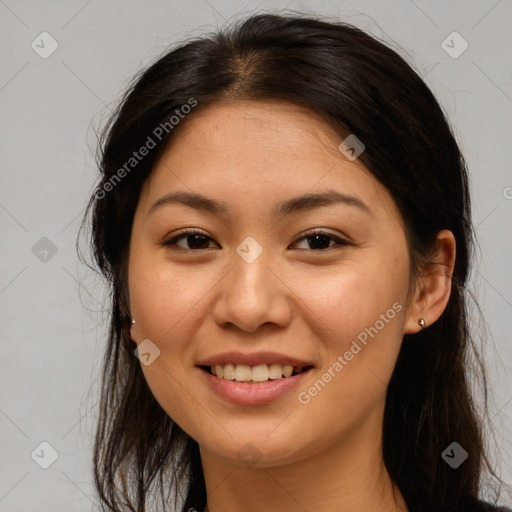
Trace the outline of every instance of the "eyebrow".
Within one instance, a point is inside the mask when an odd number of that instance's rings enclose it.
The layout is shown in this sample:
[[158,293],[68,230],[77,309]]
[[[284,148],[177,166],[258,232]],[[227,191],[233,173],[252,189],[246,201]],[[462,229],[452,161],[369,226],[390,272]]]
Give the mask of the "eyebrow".
[[[310,193],[283,201],[274,206],[270,215],[280,217],[299,212],[311,210],[319,207],[339,204],[343,204],[354,207],[369,215],[373,216],[371,209],[361,200],[355,196],[342,193],[331,189],[324,192],[316,193]],[[200,194],[182,191],[176,191],[168,194],[157,200],[150,208],[147,215],[148,216],[158,209],[165,205],[174,204],[181,204],[199,210],[223,216],[229,216],[229,208],[227,204],[219,202]]]

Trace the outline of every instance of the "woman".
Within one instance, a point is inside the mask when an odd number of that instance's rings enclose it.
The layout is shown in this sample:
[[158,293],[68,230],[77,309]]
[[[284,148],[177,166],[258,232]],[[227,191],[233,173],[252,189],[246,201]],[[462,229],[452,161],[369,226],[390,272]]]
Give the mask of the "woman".
[[101,409],[95,447],[95,478],[100,497],[107,510],[154,510],[334,511],[469,511],[500,510],[480,500],[483,465],[487,465],[482,428],[468,380],[468,358],[472,348],[465,300],[473,235],[465,164],[444,115],[429,89],[402,58],[372,37],[349,25],[298,16],[258,15],[229,30],[185,43],[166,54],[135,79],[101,139],[101,181],[88,207],[92,212],[92,243],[97,264],[113,288],[110,333],[104,364]]

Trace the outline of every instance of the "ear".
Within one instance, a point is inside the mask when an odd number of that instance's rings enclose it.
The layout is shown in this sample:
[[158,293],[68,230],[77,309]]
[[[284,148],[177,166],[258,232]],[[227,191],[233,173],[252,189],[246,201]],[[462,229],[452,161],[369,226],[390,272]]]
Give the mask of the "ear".
[[451,293],[452,277],[456,254],[456,245],[455,238],[452,232],[448,230],[441,230],[437,235],[435,251],[433,260],[425,263],[417,283],[414,295],[409,308],[408,315],[404,330],[404,334],[413,334],[422,329],[418,323],[421,317],[425,320],[425,328],[434,323],[441,315],[445,309]]

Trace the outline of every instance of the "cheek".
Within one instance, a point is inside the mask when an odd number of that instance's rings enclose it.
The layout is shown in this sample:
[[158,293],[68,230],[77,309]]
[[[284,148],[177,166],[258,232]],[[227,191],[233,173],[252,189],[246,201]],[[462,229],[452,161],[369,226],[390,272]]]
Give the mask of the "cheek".
[[[199,310],[206,299],[209,292],[217,280],[211,272],[207,272],[205,267],[177,267],[162,259],[152,261],[148,258],[136,258],[130,264],[130,296],[132,309],[137,312],[137,331],[139,339],[150,338],[157,343],[164,343],[164,340],[174,340],[178,342],[167,348],[179,349],[179,341],[184,334],[184,330],[192,329]],[[176,332],[180,332],[180,337],[172,336]]]
[[369,331],[375,336],[375,327],[382,336],[401,340],[408,286],[408,260],[392,254],[385,256],[380,254],[348,263],[333,272],[316,279],[310,279],[305,275],[301,277],[304,282],[303,289],[308,291],[301,298],[329,329],[326,331],[336,340],[332,347],[338,352],[347,350],[353,340],[358,337],[363,343],[370,336]]
[[[129,276],[131,305],[136,314],[136,338],[138,344],[147,339],[156,345],[160,352],[157,358],[149,365],[141,365],[144,376],[155,398],[164,410],[190,435],[194,438],[200,434],[196,430],[197,419],[205,412],[197,407],[194,389],[190,384],[190,370],[193,365],[192,342],[195,338],[205,312],[200,310],[206,295],[213,285],[215,281],[198,267],[189,269],[180,269],[166,261],[158,261],[154,258],[144,257],[140,253],[130,261]],[[211,418],[207,414],[202,420],[204,425],[211,423]]]
[[381,252],[340,269],[331,278],[317,281],[315,286],[309,287],[310,306],[326,325],[327,338],[323,340],[327,355],[318,384],[313,390],[303,389],[305,393],[303,402],[315,401],[318,408],[318,414],[339,415],[339,411],[329,410],[328,403],[343,404],[345,414],[350,418],[350,410],[355,415],[382,399],[396,362],[401,345],[405,321],[409,265],[404,245],[403,253]]
[[324,341],[326,357],[314,380],[298,391],[297,399],[303,409],[300,414],[304,420],[301,429],[304,436],[314,440],[322,439],[321,443],[326,446],[341,436],[355,432],[372,414],[377,424],[380,420],[388,382],[391,377],[400,349],[403,334],[405,289],[390,279],[376,282],[374,274],[369,273],[363,278],[360,274],[325,283],[324,292],[329,294],[330,300],[318,317],[326,318],[330,333],[329,339]]

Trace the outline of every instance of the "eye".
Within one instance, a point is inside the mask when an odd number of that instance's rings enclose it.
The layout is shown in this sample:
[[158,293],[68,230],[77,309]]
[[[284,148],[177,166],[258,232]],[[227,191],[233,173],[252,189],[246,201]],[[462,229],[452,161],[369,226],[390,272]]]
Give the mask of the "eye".
[[[307,250],[318,252],[323,251],[332,247],[337,244],[346,246],[351,244],[349,242],[339,237],[324,231],[320,230],[313,230],[293,243],[292,245],[295,245],[299,242],[304,241],[308,244],[314,248],[304,248]],[[335,243],[331,245],[331,242],[335,242]]]
[[[193,229],[189,229],[160,244],[165,247],[175,246],[187,250],[201,250],[213,248],[209,243],[214,240],[199,230]],[[295,241],[292,245],[296,245],[300,242],[307,242],[311,247],[302,248],[302,250],[308,250],[316,252],[324,251],[336,245],[351,245],[349,242],[337,236],[321,230],[313,230]],[[184,241],[185,246],[179,244]]]
[[[202,232],[202,231],[194,229],[189,229],[188,231],[184,231],[178,235],[168,240],[164,241],[161,245],[165,247],[176,246],[183,249],[189,250],[206,249],[211,248],[211,246],[208,246],[208,241],[213,241],[213,239]],[[184,241],[187,246],[179,245],[180,241]]]

